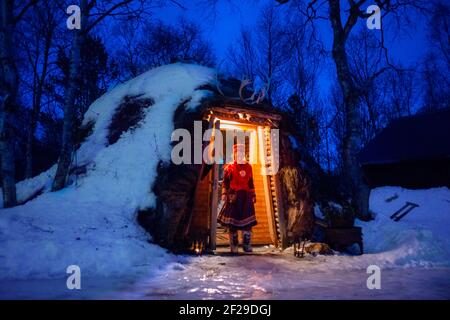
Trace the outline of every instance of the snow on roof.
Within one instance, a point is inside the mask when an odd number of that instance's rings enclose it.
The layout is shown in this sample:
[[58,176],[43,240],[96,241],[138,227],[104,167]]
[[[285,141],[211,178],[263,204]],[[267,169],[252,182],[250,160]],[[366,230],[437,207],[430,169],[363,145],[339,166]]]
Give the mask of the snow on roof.
[[[154,104],[148,111],[145,118],[142,122],[148,124],[151,118],[155,123],[151,126],[136,131],[148,129],[160,138],[167,138],[163,141],[157,140],[158,144],[164,145],[168,145],[170,141],[170,135],[172,131],[172,116],[175,110],[182,101],[189,98],[199,102],[199,92],[194,90],[201,85],[213,81],[215,76],[215,70],[201,66],[177,63],[160,67],[149,71],[127,82],[117,86],[112,90],[95,101],[86,112],[82,124],[85,125],[91,121],[95,122],[94,132],[82,146],[79,151],[79,160],[82,163],[93,157],[92,153],[104,147],[106,139],[108,128],[117,106],[121,103],[125,96],[140,96],[140,98],[150,98],[154,100]],[[191,103],[188,108],[193,108]]]

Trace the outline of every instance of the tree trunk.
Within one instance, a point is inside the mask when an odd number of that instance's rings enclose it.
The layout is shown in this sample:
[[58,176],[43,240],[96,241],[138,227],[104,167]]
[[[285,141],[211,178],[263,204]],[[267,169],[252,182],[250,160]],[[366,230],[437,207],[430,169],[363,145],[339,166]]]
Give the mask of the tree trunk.
[[25,158],[26,162],[25,174],[25,178],[33,178],[33,150],[34,134],[36,130],[38,118],[39,118],[40,109],[41,105],[42,89],[41,85],[39,83],[37,90],[37,92],[34,99],[33,108],[31,112],[28,127]]
[[33,148],[34,133],[36,129],[37,119],[36,121],[36,116],[34,110],[32,110],[32,112],[30,116],[30,122],[28,126],[25,157],[26,164],[25,171],[25,178],[27,179],[32,178],[33,174],[33,152],[32,148]]
[[36,129],[37,123],[39,117],[41,106],[41,101],[43,92],[43,88],[45,83],[45,79],[47,75],[48,63],[53,34],[53,29],[48,29],[45,40],[43,63],[42,71],[40,76],[35,75],[38,79],[37,87],[35,89],[33,101],[33,108],[30,117],[28,128],[25,159],[26,159],[25,177],[30,179],[33,175],[33,148],[34,134]]
[[350,194],[352,198],[352,203],[358,217],[365,220],[370,219],[368,200],[370,191],[364,180],[363,174],[356,157],[358,151],[360,146],[360,136],[359,127],[360,121],[358,112],[359,90],[353,80],[349,65],[345,46],[348,35],[342,25],[340,16],[341,12],[339,2],[339,0],[329,0],[330,8],[330,19],[333,30],[333,41],[332,54],[336,68],[338,81],[343,94],[346,127],[343,142],[343,157],[344,177],[346,185],[349,189]]
[[14,1],[10,0],[3,0],[0,5],[1,15],[0,24],[0,59],[1,63],[0,82],[0,159],[1,163],[0,167],[0,171],[2,182],[2,187],[4,207],[11,207],[17,204],[15,180],[14,145],[12,141],[12,130],[11,119],[16,106],[18,74],[14,59],[13,33],[14,29],[13,15]]
[[86,22],[87,10],[87,0],[82,0],[80,8],[81,10],[81,30],[73,30],[74,34],[72,49],[72,53],[69,78],[65,99],[63,127],[61,152],[59,157],[57,170],[52,187],[52,191],[56,191],[65,187],[67,178],[70,170],[71,161],[74,144],[75,116],[75,103],[77,91],[77,81],[79,77],[81,57],[81,50],[84,40],[84,30]]

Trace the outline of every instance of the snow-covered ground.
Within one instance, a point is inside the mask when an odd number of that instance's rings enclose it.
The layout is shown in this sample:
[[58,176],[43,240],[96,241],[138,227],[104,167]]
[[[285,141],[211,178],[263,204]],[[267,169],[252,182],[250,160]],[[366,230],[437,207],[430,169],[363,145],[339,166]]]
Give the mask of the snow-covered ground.
[[290,254],[272,251],[261,247],[256,255],[243,255],[236,257],[226,255],[195,257],[181,257],[148,276],[112,278],[82,278],[81,290],[66,290],[66,279],[19,281],[0,281],[0,298],[33,299],[186,299],[280,299],[286,300],[299,299],[450,299],[450,268],[427,268],[419,267],[397,268],[381,268],[381,288],[369,290],[366,285],[368,276],[365,268],[335,268],[333,264],[329,265],[324,257],[315,257],[309,256],[299,259]]
[[[365,254],[359,257],[342,254],[294,259],[291,248],[283,252],[271,251],[261,255],[237,257],[217,256],[192,257],[176,256],[151,243],[150,237],[136,222],[136,211],[154,206],[155,197],[151,190],[156,174],[157,162],[170,160],[170,137],[173,129],[172,116],[181,102],[188,101],[186,108],[191,109],[197,106],[205,92],[196,88],[203,84],[215,82],[214,70],[194,65],[174,64],[152,70],[115,88],[92,104],[85,116],[84,123],[95,122],[93,132],[81,146],[77,154],[78,164],[87,166],[86,174],[79,176],[77,183],[57,192],[49,192],[56,166],[34,178],[20,182],[17,186],[19,201],[27,199],[38,191],[44,192],[34,199],[14,208],[0,210],[0,297],[100,298],[104,297],[123,298],[213,298],[217,297],[242,298],[307,298],[309,288],[320,297],[350,297],[356,293],[367,297],[365,282],[367,265],[376,264],[385,271],[387,284],[391,282],[391,292],[404,290],[410,281],[422,290],[410,291],[413,297],[448,297],[450,258],[450,190],[446,188],[413,191],[395,187],[373,189],[370,200],[370,208],[377,215],[374,221],[358,224],[363,227]],[[128,95],[141,95],[154,100],[136,129],[125,132],[116,143],[107,146],[108,128],[114,113],[123,98]],[[83,288],[79,293],[65,289],[66,269],[70,264],[81,267]],[[420,205],[397,223],[388,218],[407,201],[414,202]],[[351,283],[362,290],[346,291],[344,285]],[[431,286],[424,285],[429,279]]]
[[[163,252],[150,252],[160,254],[160,263],[145,264],[139,274],[131,267],[127,275],[118,277],[105,273],[106,277],[82,277],[82,290],[67,290],[64,276],[48,280],[0,280],[0,298],[111,299],[450,299],[449,226],[450,190],[443,188],[424,190],[408,190],[396,187],[385,187],[372,190],[370,205],[376,216],[375,222],[359,223],[363,228],[365,253],[362,257],[336,253],[332,256],[315,256],[308,255],[301,259],[294,257],[290,248],[282,252],[272,247],[257,248],[254,254],[235,257],[224,254],[197,257],[169,255]],[[367,267],[374,264],[381,268],[381,290],[371,290],[367,289]],[[390,221],[389,216],[403,205],[404,201],[411,201],[421,205],[398,222]],[[397,199],[385,202],[396,195]]]
[[328,265],[326,261],[311,256],[301,259],[296,258],[292,255],[278,254],[251,256],[245,255],[237,257],[224,256],[202,257],[189,264],[171,263],[166,270],[159,272],[157,276],[141,280],[131,285],[126,285],[114,292],[105,294],[106,297],[116,299],[281,299],[285,300],[296,299],[450,299],[450,268],[381,268],[381,289],[368,290],[367,285],[368,275],[365,268],[341,269]]
[[[423,190],[410,190],[397,187],[384,187],[372,190],[370,198],[370,208],[375,214],[375,220],[367,223],[358,223],[363,227],[364,241],[368,255],[368,259],[372,258],[387,266],[450,266],[450,190],[446,187]],[[419,205],[398,222],[392,221],[389,217],[407,202],[411,202]]]

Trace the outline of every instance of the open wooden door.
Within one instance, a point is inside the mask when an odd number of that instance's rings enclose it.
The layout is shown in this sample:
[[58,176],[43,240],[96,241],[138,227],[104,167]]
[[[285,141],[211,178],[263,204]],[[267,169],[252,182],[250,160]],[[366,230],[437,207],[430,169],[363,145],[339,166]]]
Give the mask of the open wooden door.
[[[202,252],[209,249],[211,245],[211,234],[210,232],[211,224],[209,212],[210,212],[210,199],[211,191],[209,187],[209,183],[211,180],[211,171],[208,164],[204,162],[203,153],[211,149],[212,143],[214,139],[212,135],[209,141],[204,141],[202,145],[202,162],[198,169],[198,176],[193,195],[193,204],[190,209],[189,214],[184,224],[183,234],[186,245],[191,251]],[[209,119],[208,129],[214,129],[214,118]]]

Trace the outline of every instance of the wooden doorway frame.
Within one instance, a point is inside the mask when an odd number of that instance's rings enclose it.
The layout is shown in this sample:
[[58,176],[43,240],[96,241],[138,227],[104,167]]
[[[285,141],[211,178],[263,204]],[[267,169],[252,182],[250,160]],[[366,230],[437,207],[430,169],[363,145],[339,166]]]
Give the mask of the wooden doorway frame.
[[[217,163],[214,163],[212,172],[211,176],[211,180],[212,185],[211,190],[211,202],[210,206],[211,210],[210,231],[210,249],[215,251],[216,247],[217,223],[219,195],[218,196],[219,184],[218,178],[219,171],[219,167]],[[214,128],[220,131],[220,120],[214,120]],[[215,138],[215,134],[216,130],[214,130],[213,142]]]
[[[271,186],[270,176],[260,173],[263,181],[264,199],[270,237],[272,244],[278,247],[281,243],[280,234],[281,236],[282,230],[280,233],[280,224],[275,215],[274,203],[280,203],[277,190],[272,187]],[[210,245],[210,250],[216,250],[217,245],[216,241],[217,237],[217,223],[219,196],[219,166],[216,162],[213,166],[211,175],[210,202]],[[268,166],[263,155],[266,145],[264,139],[263,130],[268,128],[263,126],[259,126],[255,124],[243,123],[235,123],[236,127],[244,129],[248,128],[255,133],[254,138],[256,140],[250,143],[256,143],[256,156],[259,162],[260,161],[261,171]],[[221,125],[220,119],[214,119],[213,116],[214,128],[220,131]],[[275,175],[272,179],[277,180]]]

